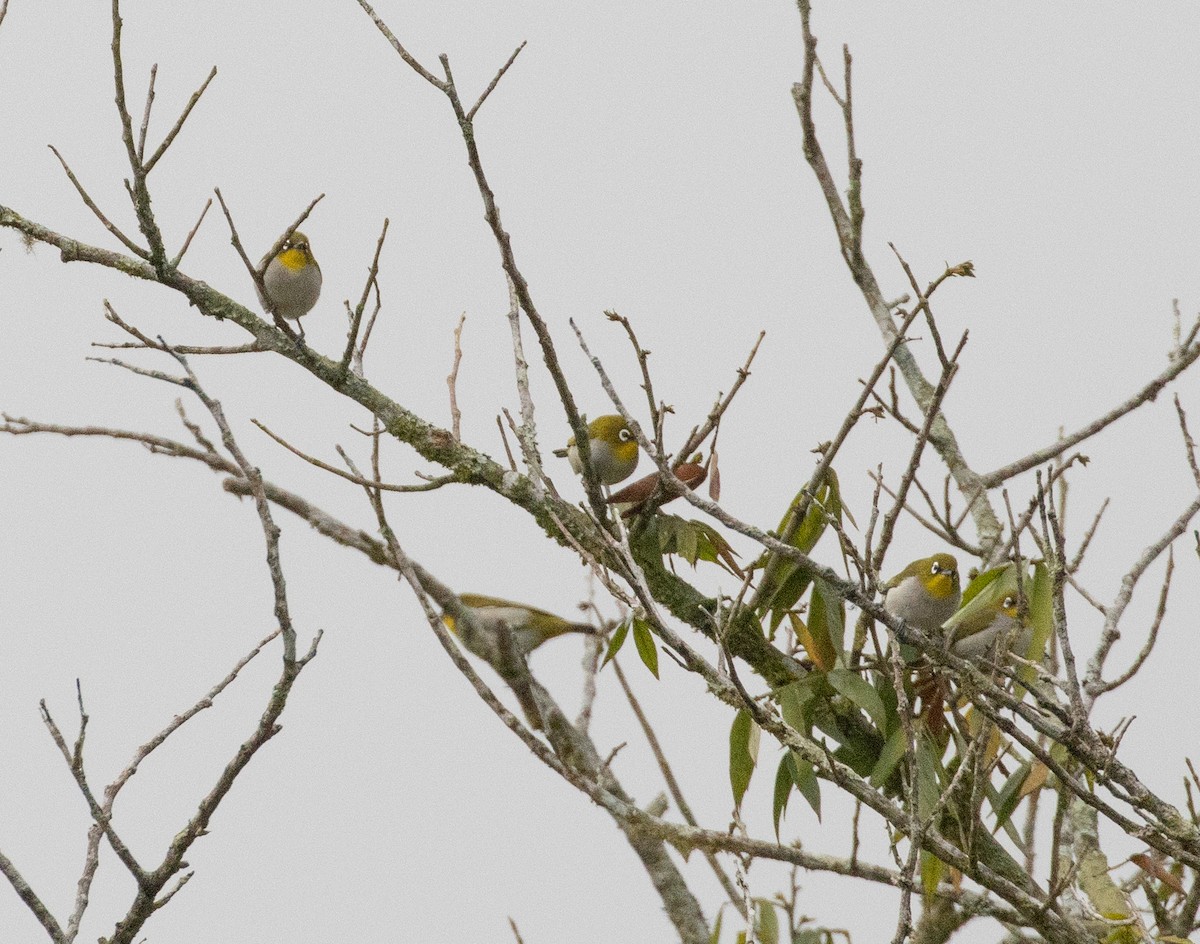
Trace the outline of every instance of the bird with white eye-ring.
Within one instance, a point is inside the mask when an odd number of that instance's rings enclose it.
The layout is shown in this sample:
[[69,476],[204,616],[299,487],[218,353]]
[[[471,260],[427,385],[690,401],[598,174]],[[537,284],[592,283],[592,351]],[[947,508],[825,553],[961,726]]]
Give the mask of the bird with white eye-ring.
[[[602,484],[611,486],[628,478],[636,469],[639,459],[639,448],[633,433],[622,416],[618,414],[599,416],[587,425],[590,464],[597,478]],[[554,451],[554,455],[567,458],[573,471],[582,476],[583,468],[575,438],[572,436],[565,447]]]

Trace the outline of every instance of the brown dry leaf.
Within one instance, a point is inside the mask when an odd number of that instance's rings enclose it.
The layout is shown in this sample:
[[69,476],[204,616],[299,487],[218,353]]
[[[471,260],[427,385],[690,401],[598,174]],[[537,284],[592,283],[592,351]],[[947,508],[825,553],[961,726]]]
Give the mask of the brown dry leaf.
[[1144,852],[1130,856],[1131,861],[1149,875],[1158,880],[1180,894],[1185,894],[1186,891],[1179,877],[1165,868],[1161,863]]
[[[627,516],[637,512],[637,506],[651,498],[659,488],[659,473],[654,472],[634,482],[610,496],[609,504],[625,504],[633,506],[622,514]],[[677,478],[692,490],[702,484],[707,474],[707,469],[696,463],[684,463],[674,472]]]

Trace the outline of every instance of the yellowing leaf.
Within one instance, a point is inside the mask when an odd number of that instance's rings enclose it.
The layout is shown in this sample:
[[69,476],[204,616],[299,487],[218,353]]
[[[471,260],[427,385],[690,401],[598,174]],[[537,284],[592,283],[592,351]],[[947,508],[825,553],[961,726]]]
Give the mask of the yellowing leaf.
[[[798,640],[814,663],[821,671],[826,672],[834,668],[836,661],[836,654],[827,634],[823,632],[818,636],[814,635],[798,614],[789,611],[788,616],[793,630]],[[824,624],[820,629],[824,630]]]
[[1029,773],[1020,789],[1020,797],[1023,798],[1035,792],[1043,787],[1049,777],[1049,768],[1040,760],[1033,760]]

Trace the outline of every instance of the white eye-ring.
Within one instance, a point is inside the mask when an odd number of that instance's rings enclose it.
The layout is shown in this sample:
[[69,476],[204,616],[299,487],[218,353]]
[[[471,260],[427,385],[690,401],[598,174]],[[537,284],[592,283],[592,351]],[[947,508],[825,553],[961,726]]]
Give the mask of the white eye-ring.
[[938,562],[934,561],[931,567],[931,573],[936,575],[942,572],[942,568]]
[[632,432],[627,428],[622,428],[617,435],[620,442],[628,442],[632,440]]
[[1004,600],[1002,605],[1004,609],[1010,609],[1015,608],[1017,604],[1017,600],[1011,596],[1007,596]]

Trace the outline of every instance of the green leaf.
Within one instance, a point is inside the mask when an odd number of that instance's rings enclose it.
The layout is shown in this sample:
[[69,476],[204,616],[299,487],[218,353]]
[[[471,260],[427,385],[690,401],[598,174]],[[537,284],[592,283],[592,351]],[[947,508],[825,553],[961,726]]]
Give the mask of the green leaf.
[[756,938],[762,944],[779,944],[779,926],[778,917],[773,903],[767,899],[756,899]]
[[[761,566],[772,566],[772,576],[770,582],[760,587],[763,603],[762,612],[771,611],[771,630],[775,629],[788,611],[794,607],[809,586],[810,577],[794,562],[767,554],[761,558]],[[788,543],[806,554],[810,553],[822,536],[832,518],[841,521],[842,507],[836,474],[831,468],[817,489],[805,515]],[[796,494],[780,522],[777,533],[783,536],[791,526],[797,508],[804,499],[803,490]]]
[[808,717],[807,707],[815,694],[814,687],[810,680],[815,676],[810,676],[805,679],[790,683],[776,690],[775,696],[786,724],[798,731],[808,735],[811,729],[811,722]]
[[627,619],[619,625],[610,640],[602,663],[601,668],[614,658],[624,644],[630,628],[632,621]]
[[794,782],[789,761],[789,756],[786,752],[781,759],[776,774],[773,799],[773,821],[777,843],[780,838],[779,829],[782,816],[785,812]]
[[810,603],[808,626],[814,637],[822,635],[826,638],[834,651],[840,655],[844,653],[845,618],[844,601],[824,580],[814,579]]
[[959,613],[983,590],[1007,571],[1013,567],[1013,563],[1009,562],[979,574],[971,580],[962,595]]
[[888,729],[888,716],[882,700],[873,686],[854,671],[847,669],[837,669],[826,674],[826,678],[831,686],[855,705],[865,711],[881,733]]
[[944,873],[944,863],[934,855],[925,851],[920,851],[920,859],[921,881],[926,898],[931,898],[935,893]]
[[820,785],[813,766],[793,750],[789,750],[787,756],[790,763],[792,777],[797,789],[809,804],[820,821],[821,818],[821,804]]
[[897,726],[886,742],[870,775],[870,782],[872,786],[879,787],[887,782],[899,761],[904,757],[906,750],[906,736],[903,726]]
[[[1017,654],[1032,661],[1040,661],[1045,653],[1054,630],[1053,603],[1053,580],[1049,569],[1044,562],[1039,561],[1034,565],[1032,582],[1028,590],[1028,622],[1031,629],[1031,640],[1028,652]],[[1031,670],[1026,670],[1028,675],[1036,677],[1036,673]],[[1021,680],[1031,682],[1033,678]]]
[[993,807],[997,817],[995,829],[999,829],[1007,823],[1022,799],[1021,789],[1028,777],[1032,768],[1030,761],[1024,761],[1004,783],[993,802]]
[[917,743],[916,756],[918,795],[918,812],[922,820],[928,820],[941,793],[943,783],[946,779],[944,768],[939,755],[931,741],[926,737],[919,737]]
[[645,621],[635,617],[632,622],[634,641],[641,660],[655,677],[659,678],[657,648],[648,625]]
[[735,805],[739,807],[750,782],[756,762],[760,735],[760,730],[747,711],[742,708],[735,716],[730,733],[730,779]]

